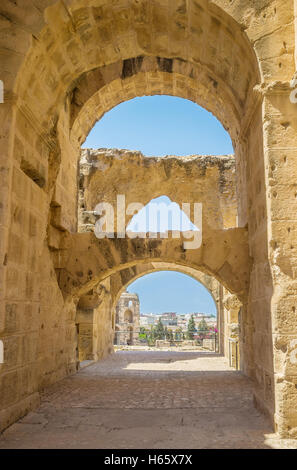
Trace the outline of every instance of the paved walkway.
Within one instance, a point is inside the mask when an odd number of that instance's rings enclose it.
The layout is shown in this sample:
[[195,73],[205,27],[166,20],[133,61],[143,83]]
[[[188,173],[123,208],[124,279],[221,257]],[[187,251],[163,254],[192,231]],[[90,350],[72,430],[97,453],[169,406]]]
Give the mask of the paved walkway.
[[249,380],[229,367],[225,359],[216,355],[198,352],[134,351],[119,351],[106,359],[83,369],[77,374],[62,380],[47,389],[42,394],[41,406],[5,431],[0,438],[0,448],[91,448],[112,449],[163,448],[167,449],[198,448],[255,448],[288,447],[287,443],[279,441],[272,433],[269,423],[253,406],[251,387]]

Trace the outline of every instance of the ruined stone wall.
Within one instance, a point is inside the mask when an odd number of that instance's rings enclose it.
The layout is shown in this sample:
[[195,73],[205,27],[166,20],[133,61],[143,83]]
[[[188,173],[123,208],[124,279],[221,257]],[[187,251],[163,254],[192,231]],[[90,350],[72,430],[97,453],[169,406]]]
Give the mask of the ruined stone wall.
[[[203,224],[215,229],[236,227],[237,221],[237,205],[235,171],[235,161],[233,156],[198,156],[178,157],[174,156],[158,157],[144,157],[141,152],[113,149],[102,149],[98,150],[84,149],[81,154],[80,169],[80,196],[79,227],[80,231],[88,230],[89,224],[95,221],[93,217],[89,218],[88,212],[94,211],[98,203],[105,202],[112,204],[116,218],[117,195],[124,195],[126,200],[126,207],[131,203],[141,203],[145,205],[155,198],[160,196],[165,195],[182,207],[182,203],[199,203],[203,205],[202,210]],[[126,226],[131,219],[133,215],[126,215]]]
[[139,341],[139,333],[140,329],[139,325],[140,319],[140,307],[138,295],[133,293],[123,292],[120,297],[115,308],[115,336],[114,343],[118,345],[137,345]]

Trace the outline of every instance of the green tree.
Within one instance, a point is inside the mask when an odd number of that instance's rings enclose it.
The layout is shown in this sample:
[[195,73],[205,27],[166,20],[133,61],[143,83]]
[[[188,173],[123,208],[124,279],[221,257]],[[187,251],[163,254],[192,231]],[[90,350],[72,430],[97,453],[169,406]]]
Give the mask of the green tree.
[[160,318],[155,328],[154,329],[154,338],[158,340],[163,340],[165,335],[164,325],[163,324]]
[[169,341],[173,341],[174,338],[173,335],[172,329],[168,329],[168,337]]
[[179,341],[183,339],[183,332],[181,327],[178,327],[175,332],[175,340]]
[[147,335],[148,345],[150,346],[154,346],[155,344],[155,333],[154,328],[155,327],[151,326],[151,330],[149,331]]
[[198,331],[201,333],[207,333],[209,330],[209,328],[204,318],[200,321],[200,322],[198,326]]
[[181,341],[186,338],[184,336],[183,329],[180,327],[176,329],[175,334],[175,338],[179,341]]
[[193,340],[194,334],[197,330],[196,330],[194,317],[192,314],[191,317],[188,323],[187,330],[187,336],[189,340]]
[[183,331],[181,327],[178,327],[175,332],[175,340],[179,341],[183,340]]
[[139,339],[142,340],[147,340],[148,334],[147,330],[143,327],[140,327],[139,335]]

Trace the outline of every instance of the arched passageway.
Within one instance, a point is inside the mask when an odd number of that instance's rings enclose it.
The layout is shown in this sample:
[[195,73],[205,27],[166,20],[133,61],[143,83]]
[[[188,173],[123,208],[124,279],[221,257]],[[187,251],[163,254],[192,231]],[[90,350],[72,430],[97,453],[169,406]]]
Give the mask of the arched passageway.
[[[221,290],[219,284],[214,280],[197,272],[195,278],[182,272],[182,269],[175,270],[173,265],[168,265],[169,270],[160,263],[159,269],[148,266],[147,271],[133,277],[119,292],[115,312],[118,310],[122,301],[129,295],[135,295],[140,306],[139,311],[133,318],[133,326],[136,330],[139,324],[139,337],[131,344],[140,348],[153,348],[164,347],[174,351],[178,348],[206,349],[210,351],[218,352],[220,348],[217,328],[219,319],[217,299],[220,303],[220,296]],[[205,287],[205,282],[212,286],[212,291]],[[197,277],[201,279],[203,283],[197,281]]]
[[115,318],[119,300],[128,287],[137,280],[146,276],[151,273],[162,272],[178,272],[191,277],[205,288],[206,291],[214,303],[216,311],[216,324],[218,332],[216,336],[217,345],[216,350],[227,358],[231,365],[239,369],[242,368],[242,347],[242,338],[240,334],[239,314],[242,304],[237,297],[233,295],[214,278],[200,271],[191,268],[170,263],[158,262],[153,262],[148,264],[137,264],[131,268],[127,268],[116,274],[111,277],[111,283],[114,294],[112,302],[112,309],[113,315]]

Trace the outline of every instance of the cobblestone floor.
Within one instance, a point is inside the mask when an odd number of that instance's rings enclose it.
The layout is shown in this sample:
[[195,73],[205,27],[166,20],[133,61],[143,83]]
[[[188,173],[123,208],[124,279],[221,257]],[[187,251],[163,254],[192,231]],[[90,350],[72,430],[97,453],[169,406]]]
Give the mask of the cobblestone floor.
[[119,449],[156,448],[175,449],[189,448],[277,448],[294,447],[296,442],[280,440],[273,434],[268,422],[253,406],[251,384],[247,378],[230,368],[225,359],[217,355],[199,352],[143,351],[119,351],[105,360],[82,369],[78,374],[64,379],[45,390],[41,395],[41,406],[5,431],[0,438],[0,449],[9,448],[84,448]]

